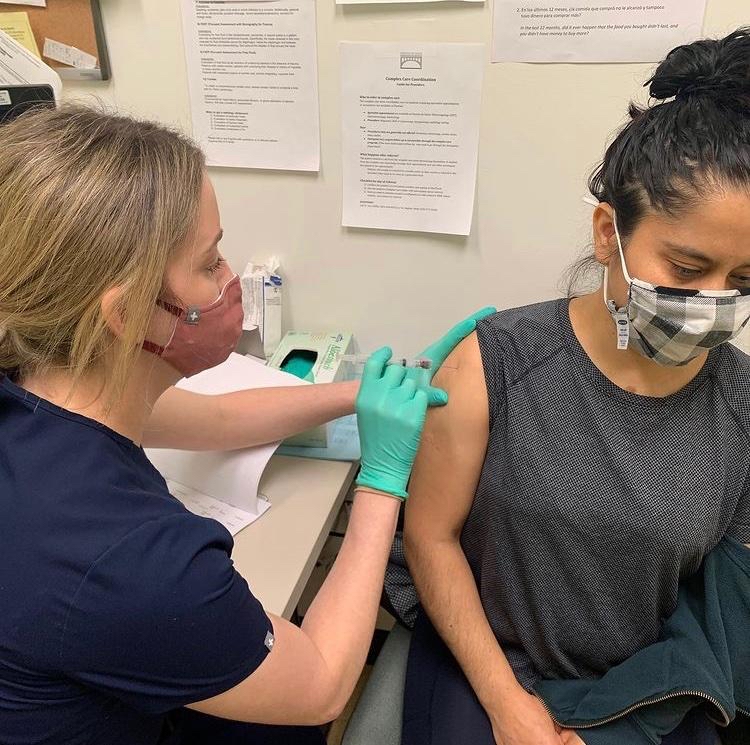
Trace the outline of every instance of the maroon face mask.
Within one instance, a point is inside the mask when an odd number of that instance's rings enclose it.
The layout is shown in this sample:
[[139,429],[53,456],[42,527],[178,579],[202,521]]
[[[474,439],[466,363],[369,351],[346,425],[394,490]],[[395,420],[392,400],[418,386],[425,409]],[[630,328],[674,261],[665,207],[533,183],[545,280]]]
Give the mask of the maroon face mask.
[[159,300],[158,305],[177,317],[172,337],[163,348],[147,340],[142,344],[144,349],[162,358],[186,378],[223,363],[235,348],[242,332],[243,314],[240,278],[235,274],[224,287],[216,300],[206,306],[190,306],[185,309]]

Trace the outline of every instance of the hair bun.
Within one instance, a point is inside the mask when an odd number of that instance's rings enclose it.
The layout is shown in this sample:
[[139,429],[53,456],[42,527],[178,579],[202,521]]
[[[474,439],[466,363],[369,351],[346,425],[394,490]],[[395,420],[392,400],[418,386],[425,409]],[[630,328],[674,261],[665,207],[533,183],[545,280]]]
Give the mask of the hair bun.
[[750,96],[750,28],[738,30],[721,40],[702,40],[675,48],[668,55],[657,68],[652,78],[646,82],[651,97],[658,100],[695,95],[736,96],[743,93]]

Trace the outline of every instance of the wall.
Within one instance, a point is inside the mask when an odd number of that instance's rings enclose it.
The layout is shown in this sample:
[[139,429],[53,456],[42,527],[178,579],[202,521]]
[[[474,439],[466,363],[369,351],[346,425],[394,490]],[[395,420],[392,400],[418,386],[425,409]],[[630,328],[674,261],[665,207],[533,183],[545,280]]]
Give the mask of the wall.
[[[476,206],[472,234],[466,239],[439,235],[342,228],[338,52],[339,40],[485,41],[489,58],[492,4],[444,4],[335,7],[333,0],[318,2],[318,30],[322,167],[319,175],[212,168],[226,235],[221,248],[239,271],[249,259],[279,254],[286,286],[284,328],[315,330],[353,329],[363,349],[389,342],[399,354],[412,354],[464,314],[487,303],[506,308],[558,296],[561,272],[584,250],[589,240],[591,208],[581,202],[587,176],[598,161],[610,136],[623,121],[629,99],[644,99],[642,86],[653,65],[551,65],[487,64],[484,87]],[[114,77],[109,83],[66,84],[69,98],[96,96],[124,111],[191,129],[178,0],[101,0]],[[705,35],[718,36],[750,21],[747,0],[708,0]]]

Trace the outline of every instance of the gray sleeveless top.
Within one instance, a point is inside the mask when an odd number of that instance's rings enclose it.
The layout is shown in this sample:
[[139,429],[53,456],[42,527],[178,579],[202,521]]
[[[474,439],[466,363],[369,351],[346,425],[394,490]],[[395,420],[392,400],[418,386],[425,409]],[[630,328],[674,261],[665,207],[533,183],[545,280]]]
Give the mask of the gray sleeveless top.
[[728,344],[713,350],[700,373],[684,389],[663,399],[632,394],[614,385],[596,368],[576,338],[569,320],[567,299],[499,312],[479,323],[477,330],[489,398],[491,434],[474,502],[461,537],[489,621],[520,682],[529,687],[536,676],[576,678],[599,675],[657,638],[661,620],[675,609],[679,579],[696,571],[705,555],[727,534],[750,543],[750,498],[748,494],[750,410],[750,358]]

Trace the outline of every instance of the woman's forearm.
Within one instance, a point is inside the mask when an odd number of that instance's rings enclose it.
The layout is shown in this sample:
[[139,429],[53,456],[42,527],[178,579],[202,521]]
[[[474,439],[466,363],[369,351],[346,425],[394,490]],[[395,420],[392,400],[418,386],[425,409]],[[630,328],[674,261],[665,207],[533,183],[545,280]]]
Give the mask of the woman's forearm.
[[408,563],[423,606],[438,632],[458,662],[484,708],[489,712],[498,712],[502,707],[511,703],[513,696],[520,692],[519,684],[490,626],[481,603],[475,580],[465,556],[457,539],[441,541],[428,540],[408,541],[406,547]]
[[144,436],[144,446],[194,450],[232,450],[275,442],[353,412],[360,381],[338,383],[254,389],[212,396],[203,395],[172,387],[157,401]]
[[262,389],[225,394],[222,398],[223,441],[221,449],[227,450],[278,441],[354,412],[354,405],[359,385],[358,381],[340,383],[320,384],[270,389]]
[[378,493],[358,489],[344,540],[335,563],[323,585],[305,616],[302,628],[318,648],[330,671],[330,679],[336,681],[338,704],[342,706],[348,701],[364,666],[370,645],[380,602],[385,570],[397,522],[400,500]]

